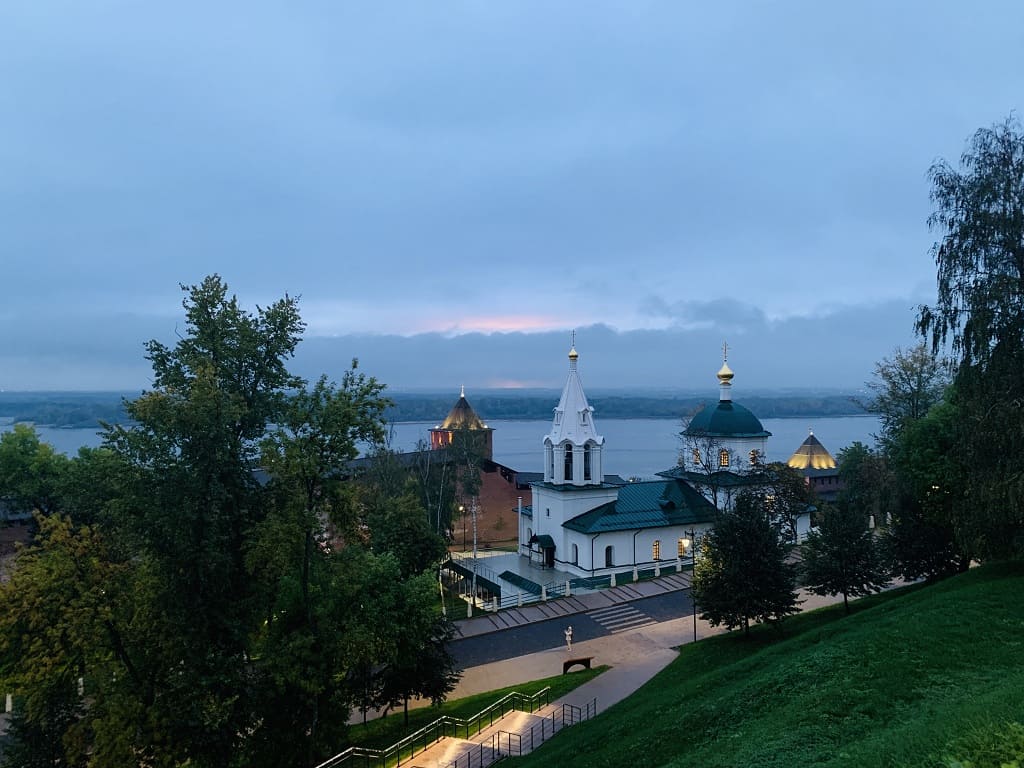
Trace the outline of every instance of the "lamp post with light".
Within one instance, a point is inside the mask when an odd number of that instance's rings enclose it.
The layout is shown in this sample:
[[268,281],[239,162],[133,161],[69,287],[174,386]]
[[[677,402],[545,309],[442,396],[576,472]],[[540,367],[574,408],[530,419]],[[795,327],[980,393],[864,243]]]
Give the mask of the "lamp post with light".
[[684,548],[690,553],[691,561],[691,585],[690,590],[693,621],[693,642],[697,642],[697,608],[693,588],[693,580],[695,572],[696,556],[696,541],[695,530],[691,529],[689,533],[689,539],[684,539]]

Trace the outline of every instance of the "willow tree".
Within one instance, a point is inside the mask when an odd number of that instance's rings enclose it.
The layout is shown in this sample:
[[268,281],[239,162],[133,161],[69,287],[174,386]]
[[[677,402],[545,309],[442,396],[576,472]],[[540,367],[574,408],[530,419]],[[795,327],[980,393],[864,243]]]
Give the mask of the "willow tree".
[[960,459],[967,468],[967,490],[974,503],[967,510],[979,553],[990,557],[1024,552],[1024,449],[1019,438],[1024,431],[1024,327],[1024,136],[1019,121],[1012,118],[976,132],[962,155],[959,169],[942,159],[930,168],[934,209],[928,223],[940,236],[932,248],[937,268],[937,298],[934,305],[920,307],[917,328],[936,350],[948,344],[956,366],[956,404],[962,413],[957,447]]

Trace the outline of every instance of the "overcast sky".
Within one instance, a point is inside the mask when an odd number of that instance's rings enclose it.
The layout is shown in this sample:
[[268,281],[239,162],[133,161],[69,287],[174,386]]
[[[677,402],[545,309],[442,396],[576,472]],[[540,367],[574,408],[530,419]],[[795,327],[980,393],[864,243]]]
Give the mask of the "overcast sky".
[[729,341],[737,388],[851,386],[868,379],[875,360],[912,341],[914,306],[934,298],[927,169],[939,157],[956,160],[975,129],[1000,121],[1024,104],[1024,4],[1017,2],[696,3],[596,2],[291,3],[10,0],[0,10],[0,389],[144,388],[149,378],[141,344],[150,337],[172,340],[182,318],[179,286],[219,272],[247,307],[298,294],[309,330],[296,366],[305,375],[340,375],[350,357],[396,389],[560,385],[571,328],[579,329],[580,369],[589,388],[713,386],[723,338]]

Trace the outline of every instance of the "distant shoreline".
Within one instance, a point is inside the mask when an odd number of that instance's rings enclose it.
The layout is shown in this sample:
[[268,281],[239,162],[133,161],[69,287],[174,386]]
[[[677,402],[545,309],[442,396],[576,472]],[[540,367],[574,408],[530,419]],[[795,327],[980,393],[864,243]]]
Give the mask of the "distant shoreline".
[[[101,422],[112,424],[130,423],[124,408],[125,393],[20,393],[0,392],[0,424],[25,423],[56,429],[84,429],[99,428]],[[868,415],[853,394],[792,394],[776,395],[757,394],[736,399],[761,418],[812,418],[851,417]],[[713,397],[689,396],[596,394],[589,399],[597,418],[605,420],[650,419],[684,419]],[[548,421],[557,400],[557,394],[514,394],[503,391],[497,394],[486,391],[470,398],[472,406],[484,421]],[[385,415],[390,423],[442,422],[457,398],[449,394],[416,395],[392,393],[388,396],[392,402]]]

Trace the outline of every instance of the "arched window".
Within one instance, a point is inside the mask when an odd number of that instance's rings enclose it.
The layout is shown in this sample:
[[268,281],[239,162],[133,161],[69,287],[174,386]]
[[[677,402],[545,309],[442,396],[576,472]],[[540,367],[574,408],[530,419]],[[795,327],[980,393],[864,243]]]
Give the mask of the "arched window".
[[701,464],[701,455],[699,449],[694,448],[692,454],[693,452],[693,462],[695,466],[699,467]]
[[589,443],[584,446],[583,452],[584,470],[584,481],[591,481],[591,447]]
[[655,540],[652,545],[652,560],[656,561],[660,561],[660,540]]
[[757,449],[752,449],[749,453],[749,461],[751,466],[758,466],[758,459],[759,455]]
[[719,467],[729,467],[730,463],[729,452],[724,449],[719,452]]
[[564,479],[569,482],[573,477],[573,447],[571,443],[566,442],[564,446]]
[[574,543],[572,546],[572,563],[578,565],[578,546]]
[[528,527],[527,528],[527,542],[529,543],[533,536],[532,528]]
[[605,548],[605,566],[610,567],[614,566],[614,547],[610,545]]

